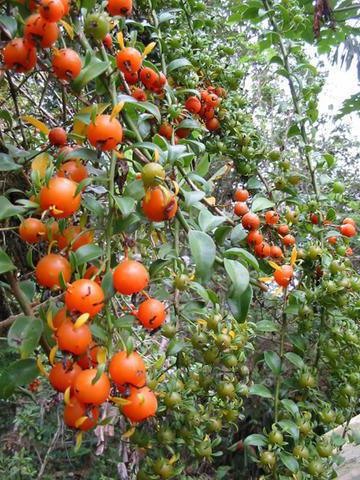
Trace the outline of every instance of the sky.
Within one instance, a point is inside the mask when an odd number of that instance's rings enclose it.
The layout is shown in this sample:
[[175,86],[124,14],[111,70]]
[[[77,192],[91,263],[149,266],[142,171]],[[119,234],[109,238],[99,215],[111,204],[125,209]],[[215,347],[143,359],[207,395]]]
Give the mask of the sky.
[[[325,63],[325,67],[329,73],[325,84],[319,98],[319,110],[320,114],[329,114],[335,117],[341,108],[344,101],[352,95],[360,91],[360,84],[357,77],[356,60],[353,61],[349,70],[346,70],[345,67],[341,68],[339,64],[332,65],[323,55],[320,59]],[[354,138],[360,139],[360,115],[354,113],[343,117],[343,121],[349,124],[351,132]]]

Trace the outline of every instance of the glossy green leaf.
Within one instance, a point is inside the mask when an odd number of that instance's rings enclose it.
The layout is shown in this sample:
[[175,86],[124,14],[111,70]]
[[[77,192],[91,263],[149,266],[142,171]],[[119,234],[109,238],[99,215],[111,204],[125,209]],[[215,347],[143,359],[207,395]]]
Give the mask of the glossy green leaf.
[[237,293],[235,289],[231,290],[228,300],[229,307],[235,319],[240,323],[244,322],[246,320],[252,299],[253,291],[250,284],[245,291],[241,295]]
[[0,274],[2,274],[16,269],[15,265],[12,262],[10,258],[5,252],[4,250],[0,248]]
[[269,389],[265,385],[259,384],[255,384],[250,387],[249,391],[251,395],[259,396],[265,398],[269,398],[269,399],[273,397],[272,394]]
[[300,356],[295,353],[291,352],[287,352],[285,355],[286,358],[294,365],[299,369],[305,368],[304,367],[305,365],[303,360]]
[[121,212],[124,216],[127,216],[135,210],[136,205],[136,201],[134,198],[130,197],[122,196],[124,197],[116,196],[114,198],[116,206]]
[[0,220],[4,220],[5,219],[13,216],[18,215],[24,212],[24,208],[16,206],[10,203],[10,201],[4,196],[0,196]]
[[103,61],[94,55],[92,55],[89,63],[83,68],[78,76],[71,84],[74,91],[79,93],[87,84],[101,75],[106,72],[110,65],[108,61]]
[[22,168],[22,166],[15,163],[10,155],[4,153],[0,153],[0,171],[13,171]]
[[175,70],[178,69],[186,67],[192,67],[192,65],[188,59],[184,58],[178,58],[180,59],[176,59],[170,62],[167,68],[167,72],[170,73]]
[[79,266],[96,259],[102,256],[103,254],[103,249],[98,246],[94,244],[89,244],[81,246],[79,249],[77,249],[75,253],[76,257],[76,262],[78,266]]
[[266,351],[265,353],[264,351],[264,358],[265,362],[275,376],[279,376],[281,372],[281,361],[279,355],[275,352],[270,351]]
[[224,223],[226,221],[226,217],[218,216],[216,216],[212,214],[205,208],[200,211],[200,212],[198,220],[199,225],[202,231],[207,232],[212,231],[217,227]]
[[253,201],[251,209],[253,213],[257,212],[262,211],[266,209],[271,208],[275,205],[274,202],[264,197],[256,197]]
[[250,278],[248,270],[239,262],[234,260],[230,260],[225,258],[224,263],[225,269],[233,284],[236,295],[241,295],[245,292],[248,287]]
[[299,464],[295,457],[284,452],[279,452],[279,456],[282,462],[285,466],[287,468],[293,473],[298,471],[299,469]]
[[210,236],[203,232],[193,230],[188,233],[190,247],[193,258],[195,262],[196,268],[196,276],[203,281],[207,281],[211,276],[216,254],[216,247],[214,242]]
[[14,322],[8,332],[8,342],[10,346],[19,350],[22,358],[27,358],[34,350],[38,346],[43,330],[43,322],[38,318],[26,316],[20,316]]

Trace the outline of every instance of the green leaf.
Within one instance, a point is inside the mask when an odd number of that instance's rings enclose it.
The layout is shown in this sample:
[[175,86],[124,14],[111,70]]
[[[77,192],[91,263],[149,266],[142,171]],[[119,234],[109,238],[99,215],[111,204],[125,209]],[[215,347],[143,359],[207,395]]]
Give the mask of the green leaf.
[[293,400],[287,399],[282,399],[281,402],[285,409],[293,415],[295,416],[296,415],[299,413],[299,409],[297,405]]
[[207,209],[202,209],[199,215],[198,222],[200,227],[202,231],[206,232],[214,230],[217,227],[222,224],[226,221],[226,218],[221,216],[215,216],[210,213]]
[[276,204],[270,200],[264,197],[257,197],[255,198],[254,198],[251,209],[253,213],[260,211],[273,207]]
[[89,211],[95,215],[99,217],[103,217],[105,213],[104,209],[100,202],[89,196],[84,196],[82,202]]
[[240,295],[244,293],[248,287],[250,278],[248,270],[238,261],[231,260],[224,258],[224,265],[225,269],[233,284],[236,295]]
[[16,36],[17,28],[17,23],[16,19],[12,16],[0,15],[0,29],[4,31],[4,32],[9,38],[13,38]]
[[28,298],[29,302],[32,302],[36,291],[35,281],[34,283],[32,280],[27,280],[19,282],[19,286],[21,290],[26,296]]
[[0,398],[7,398],[15,391],[16,387],[30,384],[39,374],[38,368],[34,359],[21,359],[9,365],[8,367],[4,368],[0,376]]
[[266,439],[265,435],[259,434],[254,434],[247,436],[244,442],[244,445],[250,446],[248,445],[255,446],[266,446],[268,442],[267,441],[267,437]]
[[264,385],[260,384],[255,384],[251,386],[249,390],[250,394],[253,395],[259,396],[265,398],[272,398],[272,394],[268,388]]
[[193,230],[188,233],[189,242],[191,253],[194,259],[196,267],[196,276],[202,280],[207,281],[211,277],[213,265],[214,265],[216,254],[216,247],[214,242],[210,236],[205,233],[200,231]]
[[21,207],[14,206],[14,205],[10,203],[8,199],[4,196],[0,196],[0,220],[3,220],[10,217],[23,213],[24,209]]
[[106,344],[108,341],[108,335],[106,331],[96,323],[92,323],[90,326],[90,329],[93,335],[101,340]]
[[186,129],[199,129],[203,130],[204,128],[197,120],[189,118],[185,119],[177,126],[177,129],[183,128]]
[[239,243],[246,238],[248,234],[246,230],[243,228],[241,224],[239,224],[232,230],[231,235],[231,243],[233,244],[237,244]]
[[301,369],[305,366],[303,359],[298,355],[292,352],[287,352],[286,354],[285,352],[285,357],[298,368]]
[[247,289],[241,295],[237,294],[235,289],[229,294],[228,301],[229,307],[235,319],[240,323],[244,322],[246,319],[252,299],[253,291],[250,284]]
[[116,205],[124,216],[127,216],[135,210],[136,205],[136,201],[134,198],[130,197],[122,196],[124,197],[116,196],[114,198]]
[[183,341],[176,338],[173,338],[169,343],[167,349],[166,354],[167,358],[169,356],[175,356],[180,352],[186,347],[186,343]]
[[188,67],[192,67],[192,65],[188,59],[184,58],[178,58],[180,59],[176,59],[169,63],[168,67],[167,68],[167,72],[170,73],[175,70],[181,68]]
[[104,73],[109,68],[110,64],[108,61],[102,61],[93,54],[89,63],[83,68],[78,76],[71,84],[73,90],[78,93],[90,82]]
[[4,153],[0,153],[0,171],[13,171],[22,168],[22,166],[15,163],[10,155]]
[[76,257],[76,262],[78,266],[79,266],[96,259],[102,256],[103,252],[103,249],[98,246],[94,244],[86,244],[88,245],[84,245],[78,249],[77,249],[75,253]]
[[94,163],[98,162],[98,154],[95,150],[87,148],[79,148],[67,153],[64,157],[64,161],[67,161],[73,159],[80,159],[88,161]]
[[246,261],[247,263],[257,270],[259,270],[259,264],[256,258],[248,251],[244,249],[236,247],[224,251],[224,256],[227,257],[239,257]]
[[152,103],[148,102],[141,102],[137,100],[133,97],[128,95],[120,94],[122,95],[118,95],[118,102],[124,102],[126,106],[126,104],[130,104],[136,108],[138,108],[141,110],[147,111],[149,113],[154,116],[159,123],[161,122],[161,115],[160,111],[157,106]]
[[267,320],[263,320],[256,323],[256,329],[263,332],[274,332],[278,330],[278,329],[275,323],[271,321]]
[[205,197],[205,192],[199,191],[194,191],[188,192],[184,191],[183,194],[184,194],[185,206],[187,208],[193,205],[198,202],[203,198]]
[[104,292],[105,298],[107,300],[108,300],[113,296],[115,295],[115,290],[113,284],[113,272],[109,271],[103,276],[101,286]]
[[22,358],[27,358],[34,350],[38,346],[43,330],[43,324],[41,320],[37,318],[26,316],[20,316],[14,322],[8,332],[8,345],[19,350]]
[[281,360],[279,356],[276,352],[269,351],[265,351],[267,352],[264,352],[264,358],[265,362],[275,376],[279,376],[281,372]]
[[326,162],[328,167],[331,168],[335,163],[335,158],[332,154],[326,153],[324,155],[323,153],[323,158],[324,158]]
[[15,266],[12,262],[10,258],[1,247],[0,249],[0,274],[2,274],[13,270],[17,268]]
[[133,180],[127,184],[124,192],[124,196],[131,197],[135,199],[136,200],[140,200],[144,197],[145,193],[143,182],[138,180]]
[[297,425],[291,420],[282,420],[278,422],[280,427],[285,431],[289,433],[294,439],[296,441],[298,440],[299,436],[299,430]]
[[296,472],[299,470],[299,466],[298,462],[295,457],[284,452],[279,452],[279,456],[283,464],[292,472]]

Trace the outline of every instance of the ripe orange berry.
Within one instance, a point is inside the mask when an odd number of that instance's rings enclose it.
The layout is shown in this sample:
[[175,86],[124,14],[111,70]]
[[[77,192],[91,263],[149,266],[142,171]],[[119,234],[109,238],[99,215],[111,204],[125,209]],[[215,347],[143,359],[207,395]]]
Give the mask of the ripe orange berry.
[[108,378],[106,374],[102,373],[99,379],[94,384],[92,383],[95,378],[97,373],[97,369],[87,369],[79,373],[75,380],[74,387],[74,392],[76,397],[79,401],[83,403],[88,404],[100,405],[108,399],[110,392],[110,383]]
[[295,244],[296,242],[295,238],[293,235],[289,234],[286,234],[282,239],[283,244],[286,246],[290,246]]
[[132,12],[132,0],[109,0],[107,5],[107,9],[111,16],[130,16]]
[[279,225],[277,229],[278,233],[283,236],[288,234],[290,230],[288,225],[286,224],[281,224],[283,225]]
[[39,10],[40,15],[48,22],[57,22],[63,17],[65,13],[65,9],[62,0],[41,0]]
[[60,287],[59,275],[62,274],[65,283],[69,282],[71,277],[71,266],[67,259],[62,256],[58,254],[48,254],[40,259],[36,266],[35,273],[36,279],[39,284],[44,287],[51,288],[56,287],[54,286]]
[[132,47],[126,47],[118,52],[116,56],[116,62],[118,67],[123,73],[130,72],[138,72],[142,65],[142,57],[139,51]]
[[216,118],[211,118],[211,119],[206,121],[206,127],[210,132],[218,130],[220,127],[220,123],[218,119]]
[[[92,265],[86,271],[84,275],[84,278],[87,279],[93,279],[97,284],[101,286],[101,276],[95,274],[98,274],[99,270],[98,266]],[[95,277],[93,276],[96,275]]]
[[149,298],[140,304],[139,308],[136,315],[141,324],[146,328],[150,330],[158,328],[165,320],[166,316],[166,310],[164,304],[157,299]]
[[318,215],[317,215],[313,213],[310,215],[310,219],[313,224],[316,225],[319,223],[319,219]]
[[97,355],[101,348],[93,342],[91,342],[88,349],[77,361],[77,362],[80,366],[83,369],[87,369],[95,367],[98,365]]
[[51,369],[49,375],[49,379],[50,383],[54,389],[60,392],[64,392],[68,387],[72,388],[76,377],[81,371],[80,366],[76,363],[74,363],[69,360],[65,362],[59,362],[54,364]]
[[246,214],[245,214],[242,219],[242,223],[243,227],[247,230],[255,230],[259,228],[260,226],[260,221],[259,216],[255,214],[250,212]]
[[192,96],[188,98],[185,103],[185,107],[189,112],[194,113],[199,113],[201,109],[201,103],[197,96]]
[[80,205],[81,198],[81,194],[75,195],[77,188],[77,183],[69,179],[58,177],[54,177],[50,179],[48,186],[45,185],[40,192],[40,207],[43,211],[50,209],[50,213],[53,217],[60,218],[64,218],[68,217],[77,211]]
[[280,286],[286,288],[289,284],[293,276],[293,268],[289,265],[283,265],[280,270],[275,270],[274,274],[274,278],[276,282]]
[[75,355],[80,355],[84,354],[87,350],[92,341],[92,335],[89,326],[85,324],[77,328],[72,321],[65,320],[56,331],[56,336],[58,345],[61,350],[69,352]]
[[130,389],[130,395],[126,397],[126,401],[130,402],[122,407],[122,412],[130,421],[135,422],[140,422],[144,420],[149,417],[154,416],[157,410],[157,400],[155,395],[148,387],[144,387],[139,389],[132,387]]
[[215,93],[210,93],[212,94],[208,94],[205,99],[206,104],[210,106],[211,107],[215,108],[220,104],[221,100]]
[[[78,400],[76,396],[70,398],[69,403],[65,406],[64,411],[64,423],[71,428],[76,428],[82,431],[88,431],[92,429],[97,425],[99,417],[99,407],[92,407],[89,413],[87,406],[83,403]],[[76,425],[78,420],[86,415],[87,419],[77,427]]]
[[274,211],[267,211],[265,214],[265,220],[266,224],[271,225],[278,223],[279,219],[279,215]]
[[152,221],[159,222],[169,220],[174,217],[177,211],[178,206],[177,201],[175,195],[168,190],[164,187],[160,186],[158,186],[151,188],[147,189],[145,196],[142,202],[142,206],[143,212],[148,219]]
[[56,127],[49,131],[48,137],[51,144],[55,146],[62,146],[66,144],[67,140],[67,135],[65,130],[61,127]]
[[161,72],[158,74],[157,75],[155,81],[148,87],[147,87],[155,93],[159,94],[162,93],[163,88],[167,81],[166,76]]
[[15,38],[6,44],[6,45],[2,52],[3,57],[3,61],[6,68],[13,70],[18,73],[23,73],[27,72],[31,70],[35,67],[37,59],[36,51],[35,47],[31,44],[26,39],[22,38]]
[[184,138],[186,138],[191,134],[191,130],[187,128],[179,128],[176,130],[176,134],[180,139]]
[[356,229],[354,225],[350,223],[347,223],[340,226],[340,233],[343,235],[347,237],[354,237],[356,234]]
[[337,243],[337,237],[335,236],[330,237],[328,238],[328,242],[333,245]]
[[351,256],[353,255],[353,251],[351,247],[348,247],[346,250],[346,256]]
[[248,200],[250,195],[249,196],[249,192],[245,189],[237,189],[234,196],[235,200],[240,202],[244,202]]
[[115,354],[112,358],[109,365],[109,372],[112,379],[118,386],[126,386],[143,387],[146,383],[146,370],[145,365],[139,353],[133,352],[128,355],[127,352],[122,351]]
[[258,230],[254,229],[249,232],[247,238],[247,242],[250,244],[261,244],[263,241],[263,236]]
[[64,230],[62,234],[57,237],[58,245],[59,249],[62,250],[66,248],[70,250],[75,251],[82,246],[92,243],[94,236],[93,231],[85,231],[79,226],[70,226]]
[[270,256],[271,250],[269,243],[263,242],[262,243],[256,244],[254,248],[254,251],[257,256],[261,258],[264,258]]
[[249,208],[245,202],[237,202],[235,205],[234,209],[234,213],[238,216],[242,216],[249,212]]
[[159,129],[159,135],[160,135],[168,139],[169,140],[171,140],[173,132],[173,128],[170,124],[165,122],[166,123],[162,123]]
[[65,294],[65,303],[68,310],[83,313],[87,313],[92,317],[99,313],[104,306],[104,293],[101,287],[94,281],[86,279],[79,279],[72,283],[68,288]]
[[73,50],[69,48],[65,48],[57,51],[53,56],[52,61],[52,67],[54,74],[58,79],[63,80],[69,81],[73,80],[80,74],[82,67],[82,62],[78,54]]
[[149,67],[145,67],[141,69],[140,74],[140,79],[144,86],[149,89],[156,81],[158,77],[158,75],[154,70]]
[[57,24],[54,22],[48,22],[42,18],[40,14],[33,14],[26,20],[24,30],[24,37],[34,46],[39,46],[43,48],[47,48],[52,46],[56,41],[59,34],[59,30]]
[[79,183],[85,179],[89,176],[87,168],[82,164],[80,160],[70,160],[65,162],[61,164],[60,168],[56,174],[60,177],[64,177],[74,181],[74,182]]
[[342,223],[343,224],[350,224],[354,226],[356,229],[356,222],[351,218],[348,217],[344,219]]
[[94,123],[91,122],[87,130],[87,137],[92,146],[103,151],[107,151],[116,149],[117,145],[122,142],[123,136],[123,130],[121,125],[119,121],[115,118],[111,119],[111,115],[98,115],[96,118]]
[[210,120],[215,117],[215,112],[214,108],[207,106],[205,106],[203,111],[202,114],[203,118],[205,118],[206,120]]
[[70,0],[61,0],[63,4],[64,8],[64,16],[68,15],[70,10]]
[[138,87],[139,88],[135,88],[132,92],[132,96],[137,100],[143,102],[147,100],[147,96],[145,92],[142,88]]
[[42,240],[46,240],[47,232],[46,227],[42,221],[38,219],[34,218],[26,218],[20,225],[19,230],[20,238],[24,241],[31,244],[40,242]]
[[106,48],[110,49],[112,47],[113,43],[112,38],[110,34],[111,33],[108,33],[103,40],[103,43]]
[[66,321],[71,321],[71,316],[70,318],[67,314],[66,307],[64,307],[57,311],[57,312],[53,319],[53,325],[55,329],[57,329]]
[[283,257],[283,253],[280,247],[276,246],[271,246],[270,251],[270,256],[273,258],[281,258]]
[[148,286],[149,280],[149,275],[147,269],[140,263],[136,261],[130,260],[125,260],[119,264],[114,271],[113,277],[114,287],[116,290],[118,292],[125,295],[131,295],[135,293],[138,293],[143,290]]

